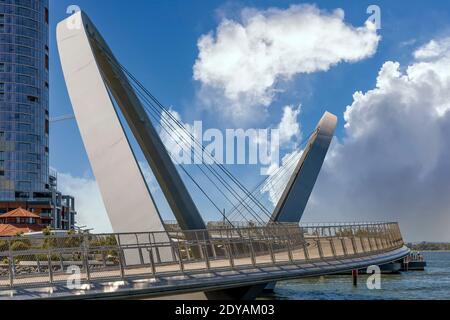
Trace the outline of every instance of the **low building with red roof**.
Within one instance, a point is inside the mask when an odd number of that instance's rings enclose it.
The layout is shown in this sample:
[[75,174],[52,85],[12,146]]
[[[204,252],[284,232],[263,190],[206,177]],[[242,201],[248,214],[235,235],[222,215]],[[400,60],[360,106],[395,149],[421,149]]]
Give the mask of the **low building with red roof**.
[[4,214],[0,215],[0,237],[13,236],[23,233],[27,233],[41,231],[45,228],[43,224],[40,216],[34,213],[29,211],[22,208],[18,208]]

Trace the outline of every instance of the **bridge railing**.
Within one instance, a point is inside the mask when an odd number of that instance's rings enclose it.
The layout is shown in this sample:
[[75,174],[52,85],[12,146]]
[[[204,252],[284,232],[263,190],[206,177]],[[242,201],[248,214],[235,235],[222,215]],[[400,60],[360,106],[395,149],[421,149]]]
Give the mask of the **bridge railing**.
[[182,275],[186,273],[207,272],[214,270],[259,267],[292,264],[297,265],[317,261],[368,256],[393,250],[404,246],[398,223],[362,223],[357,225],[339,224],[322,226],[268,225],[263,227],[251,225],[233,229],[220,226],[206,230],[138,233],[53,235],[34,237],[25,237],[0,238],[0,288],[5,289],[23,286],[38,286],[71,281],[79,276],[82,282],[122,280],[129,278],[155,277],[161,275]]

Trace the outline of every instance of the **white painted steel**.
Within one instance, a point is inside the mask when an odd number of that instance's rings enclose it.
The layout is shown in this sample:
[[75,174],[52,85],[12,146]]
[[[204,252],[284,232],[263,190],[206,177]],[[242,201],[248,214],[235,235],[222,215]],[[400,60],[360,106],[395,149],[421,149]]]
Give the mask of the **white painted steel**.
[[[97,61],[96,53],[91,46],[86,29],[96,30],[83,12],[78,12],[73,16],[59,23],[57,27],[57,41],[61,63],[68,91],[77,122],[91,166],[99,186],[109,219],[115,232],[128,232],[163,231],[164,227],[147,185],[114,107]],[[79,29],[72,21],[81,21]]]

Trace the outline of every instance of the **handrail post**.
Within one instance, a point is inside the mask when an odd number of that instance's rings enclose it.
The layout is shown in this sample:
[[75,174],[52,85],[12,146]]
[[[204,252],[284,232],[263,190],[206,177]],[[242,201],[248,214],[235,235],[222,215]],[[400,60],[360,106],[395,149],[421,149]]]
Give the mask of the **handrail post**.
[[191,249],[188,241],[187,240],[184,244],[185,250],[186,250],[187,260],[190,261],[191,261],[191,257],[192,259],[190,252]]
[[[173,261],[177,261],[176,255],[174,247],[174,245],[170,239],[169,238],[169,242],[171,245],[170,244],[172,259]],[[178,247],[178,253],[180,259],[181,257],[181,253]]]
[[210,264],[208,252],[208,246],[206,242],[205,243],[204,245],[201,245],[202,250],[204,255],[205,261],[205,265],[208,271],[209,269],[210,271]]
[[352,231],[351,242],[353,250],[353,254],[356,255],[360,254],[359,253],[357,249],[355,237]]
[[84,236],[83,239],[83,257],[86,271],[86,275],[88,283],[90,283],[91,279],[91,277],[89,267],[89,256],[88,249],[89,243],[86,238],[88,237]]
[[397,224],[395,224],[394,227],[396,238],[396,246],[397,246],[401,245],[402,239],[403,241],[401,234],[401,230],[400,232],[399,225]]
[[390,232],[387,224],[384,224],[384,236],[386,243],[387,248],[391,248],[392,246],[392,241]]
[[12,253],[10,240],[8,240],[8,244],[9,256],[8,260],[9,276],[9,284],[11,289],[13,288],[14,284],[14,280],[15,272],[13,266],[13,255]]
[[256,266],[256,260],[253,244],[251,237],[249,237],[249,243],[248,243],[250,250],[252,264],[255,268]]
[[156,268],[154,260],[153,253],[152,245],[150,243],[149,255],[149,259],[150,259],[152,275],[155,276],[156,274]]
[[137,249],[138,247],[139,256],[141,264],[142,265],[144,265],[144,259],[142,251],[142,249],[139,244],[139,238],[137,233],[135,233],[136,243]]
[[369,252],[372,252],[373,250],[373,248],[371,238],[372,233],[371,226],[369,225],[366,226],[367,233],[367,237],[366,237],[368,242],[369,248]]
[[316,240],[317,245],[319,253],[320,260],[321,259],[325,258],[324,257],[324,256],[321,243],[320,237],[319,236]]
[[208,241],[210,242],[211,248],[212,249],[213,259],[217,259],[217,254],[214,242],[213,241],[213,240]]
[[348,253],[345,239],[344,238],[340,238],[342,249],[343,247],[343,251],[344,257],[348,255]]
[[36,257],[36,261],[37,269],[38,273],[41,273],[42,269],[41,268],[40,260],[38,255],[34,256]]
[[289,233],[288,234],[286,238],[287,247],[288,251],[288,256],[290,263],[294,263],[293,255],[291,246]]
[[305,240],[303,241],[303,245],[305,260],[309,260],[310,259],[309,254],[307,243],[307,241]]
[[272,243],[272,239],[270,239],[270,235],[269,234],[268,242],[269,250],[272,262],[273,265],[274,263],[275,265],[276,261],[275,257]]
[[384,224],[380,225],[380,239],[382,243],[383,249],[385,249],[389,247],[386,235],[387,231]]
[[185,268],[184,270],[184,265],[181,253],[181,251],[178,244],[172,243],[171,244],[172,251],[174,251],[173,246],[177,246],[176,247],[178,253],[179,259],[178,258],[180,270],[182,272],[184,272]]
[[59,254],[60,266],[61,270],[64,270],[64,263],[62,255],[62,253]]
[[122,280],[123,278],[124,280],[125,276],[124,264],[122,251],[120,245],[120,244],[118,244],[117,247],[118,263],[119,261],[120,274]]
[[330,240],[330,245],[333,257],[336,257],[337,255],[336,249],[335,248],[334,241],[333,237],[330,237],[329,242]]
[[234,262],[234,260],[231,246],[230,241],[229,239],[226,244],[224,244],[225,247],[228,254],[230,265],[231,268],[233,268],[235,267]]
[[375,242],[377,250],[378,251],[382,250],[382,243],[380,239],[378,231],[377,232],[377,233],[375,237]]
[[372,227],[374,227],[373,232],[373,238],[375,243],[376,249],[376,251],[379,251],[380,249],[378,239],[378,225],[376,224]]
[[102,253],[102,257],[103,267],[105,268],[107,267],[106,254],[104,250],[102,248],[101,255]]
[[52,256],[51,248],[48,248],[48,256],[47,254],[48,260],[48,264],[49,282],[51,284],[53,284],[53,275],[52,258],[51,254]]
[[198,250],[200,255],[199,259],[205,258],[202,255],[204,254],[202,246],[199,240],[198,234],[197,231],[194,231],[195,237],[196,242],[199,250]]
[[[364,234],[361,228],[361,226],[357,226],[357,229],[359,233],[358,239],[361,245],[362,250],[362,254],[366,253],[366,250],[365,245],[363,240],[364,236]],[[355,243],[356,241],[356,235],[355,237]]]
[[396,229],[398,236],[398,237],[400,244],[399,242],[399,246],[402,246],[404,243],[403,237],[402,236],[400,227],[398,223],[396,223]]
[[[153,238],[153,243],[155,243],[155,249],[157,261],[159,263],[163,262],[162,261],[161,256],[159,248],[156,244],[157,243],[155,237],[154,233],[152,234]],[[170,237],[169,240],[170,242]]]
[[360,233],[361,235],[359,238],[359,242],[360,242],[363,253],[366,253],[367,252],[365,243],[364,242],[364,237],[362,236],[362,232]]

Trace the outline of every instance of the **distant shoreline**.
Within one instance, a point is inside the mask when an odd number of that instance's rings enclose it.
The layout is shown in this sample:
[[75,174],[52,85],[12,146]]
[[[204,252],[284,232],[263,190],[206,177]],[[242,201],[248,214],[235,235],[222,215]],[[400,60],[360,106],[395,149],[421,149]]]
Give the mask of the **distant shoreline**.
[[450,251],[450,243],[440,243],[426,242],[422,242],[420,243],[408,243],[405,245],[411,249],[411,250],[416,251],[424,251],[422,252],[429,251]]

